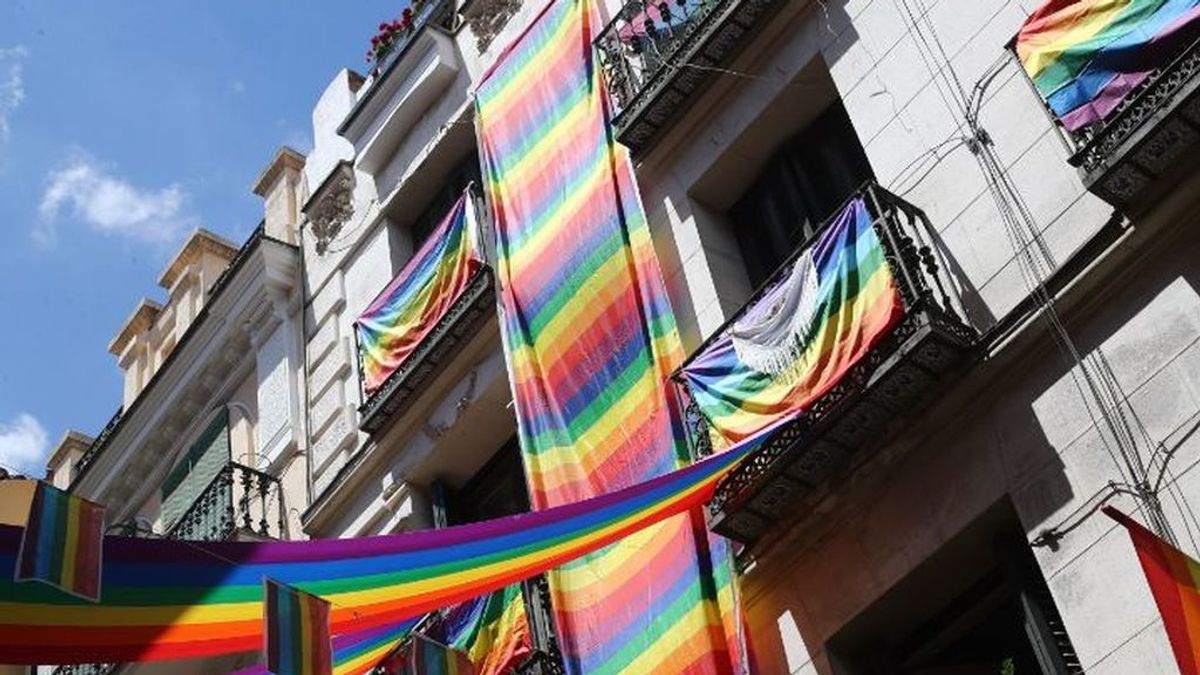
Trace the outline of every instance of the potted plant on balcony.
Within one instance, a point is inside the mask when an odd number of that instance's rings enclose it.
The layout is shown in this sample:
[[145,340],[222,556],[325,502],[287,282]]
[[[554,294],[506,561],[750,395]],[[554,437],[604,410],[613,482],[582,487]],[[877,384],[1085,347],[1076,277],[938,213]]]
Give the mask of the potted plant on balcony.
[[388,22],[379,23],[377,34],[371,38],[371,47],[366,53],[366,61],[373,64],[375,74],[387,58],[397,47],[405,42],[413,31],[414,8],[419,7],[420,3],[414,2],[412,6],[405,8],[398,19]]

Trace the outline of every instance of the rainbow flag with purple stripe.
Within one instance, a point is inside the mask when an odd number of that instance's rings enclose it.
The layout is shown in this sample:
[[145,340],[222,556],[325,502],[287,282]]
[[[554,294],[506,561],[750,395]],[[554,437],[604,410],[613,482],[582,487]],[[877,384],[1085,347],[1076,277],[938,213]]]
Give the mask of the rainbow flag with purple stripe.
[[[531,499],[536,510],[580,502],[673,471],[686,457],[668,380],[683,353],[627,151],[613,140],[608,101],[590,43],[602,24],[592,0],[558,0],[547,5],[482,78],[476,94],[478,135],[488,202],[496,232],[501,322]],[[694,511],[645,529],[594,555],[564,565],[549,576],[560,642],[569,672],[730,672],[731,664],[712,579],[707,579],[702,517]]]
[[692,397],[712,426],[727,440],[736,441],[754,436],[770,425],[795,417],[832,387],[902,318],[903,309],[896,285],[865,203],[857,197],[826,227],[814,244],[790,263],[791,267],[738,319],[693,356],[679,372]]
[[358,345],[364,394],[368,397],[378,390],[421,344],[439,322],[451,309],[483,265],[474,240],[474,221],[468,197],[464,194],[414,256],[354,323]]
[[1200,0],[1049,0],[1031,14],[1016,36],[1014,48],[1022,66],[1049,107],[1067,129],[1074,131],[1104,120],[1157,68],[1167,65],[1200,37]]
[[413,637],[400,667],[396,672],[401,675],[477,675],[471,660],[465,652],[436,642],[420,634],[415,634]]
[[49,584],[73,595],[93,601],[99,600],[101,589],[101,563],[103,543],[104,507],[39,480],[34,492],[28,520],[21,542],[15,577],[17,581],[36,580]]
[[265,649],[267,670],[276,675],[332,675],[332,642],[330,632],[330,602],[270,578],[264,578],[265,620]]

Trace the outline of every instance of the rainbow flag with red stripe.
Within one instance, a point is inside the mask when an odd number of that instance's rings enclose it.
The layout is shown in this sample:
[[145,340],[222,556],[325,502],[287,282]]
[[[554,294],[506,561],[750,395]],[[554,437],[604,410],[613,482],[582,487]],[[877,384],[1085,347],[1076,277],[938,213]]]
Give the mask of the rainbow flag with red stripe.
[[1163,621],[1181,675],[1200,675],[1200,563],[1185,554],[1112,506],[1104,506],[1104,513],[1118,522],[1128,531]]
[[532,642],[521,585],[513,584],[501,590],[455,607],[445,614],[440,632],[431,636],[450,647],[467,654],[478,675],[502,675],[512,672],[532,654]]
[[[481,80],[476,94],[478,134],[489,206],[496,231],[501,322],[532,504],[538,509],[579,502],[667,473],[679,466],[685,453],[667,379],[683,354],[627,151],[613,141],[608,102],[590,44],[601,23],[591,0],[558,0],[545,7]],[[724,673],[732,669],[713,582],[705,573],[702,519],[695,511],[638,532],[600,552],[562,566],[549,576],[560,640],[569,672],[667,672]]]
[[752,437],[770,425],[795,417],[837,383],[902,317],[903,309],[896,285],[864,201],[856,197],[791,264],[789,272],[781,276],[744,314],[692,357],[679,373],[695,402],[720,435],[731,442]]
[[358,345],[364,393],[368,398],[385,383],[390,375],[400,368],[454,305],[483,265],[474,238],[474,221],[468,197],[464,194],[414,256],[364,311],[354,324]]
[[330,602],[270,578],[264,578],[265,619],[265,649],[267,670],[276,675],[332,675],[333,669],[330,624]]
[[1104,120],[1157,68],[1167,65],[1200,37],[1200,0],[1049,0],[1031,14],[1016,36],[1014,48],[1022,66],[1049,107],[1067,129],[1075,131]]
[[104,518],[104,507],[39,480],[34,492],[28,520],[21,542],[15,577],[17,581],[36,580],[49,584],[69,593],[93,601],[99,600],[101,589],[101,571]]

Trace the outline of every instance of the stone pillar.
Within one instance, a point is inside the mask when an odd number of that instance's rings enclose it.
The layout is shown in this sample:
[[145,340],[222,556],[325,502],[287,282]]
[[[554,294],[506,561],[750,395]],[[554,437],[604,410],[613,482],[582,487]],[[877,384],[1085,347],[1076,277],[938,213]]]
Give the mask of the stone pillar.
[[306,160],[305,156],[284,145],[276,154],[260,175],[253,188],[253,192],[264,199],[264,228],[266,236],[295,245],[299,243],[298,228],[301,205],[303,201],[303,182],[302,173]]

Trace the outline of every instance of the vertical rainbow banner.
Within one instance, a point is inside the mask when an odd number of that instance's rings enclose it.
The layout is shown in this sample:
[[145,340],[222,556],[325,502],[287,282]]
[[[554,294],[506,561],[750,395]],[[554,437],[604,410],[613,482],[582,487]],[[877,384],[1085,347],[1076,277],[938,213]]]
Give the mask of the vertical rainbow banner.
[[332,642],[330,632],[330,602],[269,578],[264,578],[265,620],[264,633],[267,670],[276,675],[332,675]]
[[101,561],[103,544],[104,510],[102,506],[39,480],[34,491],[28,521],[24,530],[18,555],[15,577],[17,581],[36,580],[49,584],[71,594],[94,601],[100,598]]
[[[590,0],[558,0],[545,7],[483,77],[477,92],[477,128],[489,205],[496,233],[501,321],[532,503],[537,510],[582,501],[671,471],[682,463],[682,441],[666,380],[683,355],[627,152],[613,140],[608,105],[590,44],[600,23]],[[713,581],[701,561],[708,553],[698,513],[692,511],[640,531],[601,551],[563,566],[550,575],[557,627],[568,670],[573,673],[660,672],[724,673],[732,669]]]
[[358,343],[364,395],[368,397],[378,390],[418,347],[458,300],[470,282],[483,266],[474,239],[473,211],[465,193],[414,256],[354,323]]
[[1167,64],[1200,36],[1200,0],[1049,0],[1031,14],[1016,36],[1014,49],[1024,69],[1045,101],[1066,128],[1075,131],[1104,120],[1156,69]]
[[837,383],[902,318],[903,308],[897,287],[864,201],[856,197],[791,265],[790,271],[769,288],[742,316],[698,351],[679,373],[695,402],[713,427],[729,442],[750,438],[782,419],[794,418]]
[[1110,506],[1104,506],[1104,513],[1122,525],[1128,532],[1164,623],[1181,675],[1200,675],[1200,564],[1151,532],[1125,514]]

